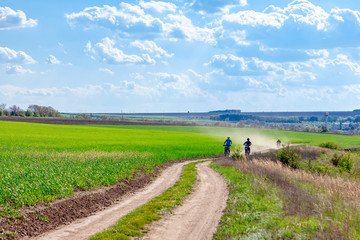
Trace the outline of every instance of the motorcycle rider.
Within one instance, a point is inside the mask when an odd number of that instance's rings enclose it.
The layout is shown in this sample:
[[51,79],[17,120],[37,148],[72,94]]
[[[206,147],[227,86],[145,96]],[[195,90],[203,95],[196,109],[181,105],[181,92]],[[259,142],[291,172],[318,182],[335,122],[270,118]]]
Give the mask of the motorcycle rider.
[[247,137],[247,141],[245,141],[243,145],[245,146],[245,152],[247,148],[248,150],[249,148],[249,155],[250,153],[250,147],[252,144],[249,137],[248,139]]
[[232,139],[231,141],[230,136],[228,136],[226,140],[224,142],[223,146],[225,146],[225,156],[227,151],[227,149],[230,154],[230,150],[232,143]]
[[281,148],[281,140],[279,138],[277,141],[277,147],[280,148]]

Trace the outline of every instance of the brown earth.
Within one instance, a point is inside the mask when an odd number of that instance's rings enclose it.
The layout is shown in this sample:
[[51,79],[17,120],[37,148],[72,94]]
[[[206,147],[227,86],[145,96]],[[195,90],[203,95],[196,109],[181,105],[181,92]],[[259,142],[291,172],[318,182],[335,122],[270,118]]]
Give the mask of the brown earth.
[[30,237],[34,237],[54,229],[60,226],[69,224],[80,218],[87,217],[110,206],[127,194],[138,190],[151,183],[155,178],[161,174],[162,170],[180,162],[184,162],[189,160],[181,160],[167,162],[155,169],[153,173],[147,174],[143,173],[142,171],[135,173],[133,178],[122,180],[112,187],[104,188],[97,190],[89,190],[76,192],[75,196],[68,198],[55,201],[49,204],[49,206],[39,204],[31,209],[27,209],[22,212],[22,217],[17,219],[7,219],[0,217],[0,237],[2,232],[16,232],[18,235],[8,235],[6,239],[26,239]]
[[53,124],[70,125],[152,125],[161,126],[166,125],[173,126],[171,125],[180,126],[184,126],[193,125],[193,123],[177,122],[155,121],[140,121],[124,120],[118,119],[120,120],[111,120],[89,119],[79,119],[69,118],[65,118],[33,117],[4,117],[0,117],[0,121],[26,122],[35,123]]

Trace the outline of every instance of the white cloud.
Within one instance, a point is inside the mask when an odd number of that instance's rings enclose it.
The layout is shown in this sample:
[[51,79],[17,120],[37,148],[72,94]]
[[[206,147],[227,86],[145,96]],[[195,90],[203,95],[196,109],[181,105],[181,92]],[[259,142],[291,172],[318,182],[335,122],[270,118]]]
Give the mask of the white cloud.
[[175,14],[164,14],[160,11],[161,16],[155,17],[145,11],[159,3],[164,8],[165,5],[158,2],[140,2],[140,5],[133,5],[126,3],[121,3],[119,8],[113,7],[106,5],[102,7],[92,7],[86,8],[82,11],[77,13],[66,14],[67,21],[72,26],[83,26],[85,30],[88,29],[99,26],[115,30],[125,38],[150,39],[158,38],[163,39],[184,39],[190,41],[201,41],[211,43],[215,43],[214,33],[219,29],[213,29],[206,27],[194,26],[191,20],[184,15],[182,11],[180,11]]
[[0,47],[0,63],[8,63],[27,64],[33,64],[37,62],[31,57],[24,52],[22,51],[16,51],[12,49],[5,47]]
[[152,17],[151,15],[147,14],[138,6],[125,3],[120,3],[120,9],[106,5],[102,7],[92,7],[86,8],[82,11],[78,13],[73,13],[65,15],[68,22],[71,26],[79,25],[84,27],[86,29],[97,26],[101,26],[107,28],[115,29],[118,31],[122,31],[125,35],[130,34],[140,34],[144,35],[151,34],[158,34],[163,32],[163,23],[160,19]]
[[16,65],[12,66],[7,66],[6,73],[9,74],[23,74],[30,73],[28,74],[33,74],[35,73],[31,70],[29,69],[25,69],[21,66],[19,65]]
[[103,72],[112,76],[115,74],[114,72],[107,68],[99,68],[99,71],[102,72]]
[[90,53],[91,53],[93,58],[97,58],[101,61],[106,62],[110,64],[121,64],[125,63],[144,64],[155,64],[155,60],[151,58],[148,54],[143,54],[142,56],[134,55],[129,55],[125,54],[122,50],[115,47],[115,41],[111,39],[107,37],[103,39],[102,38],[102,42],[96,43],[93,47],[89,41],[85,49]]
[[143,51],[149,52],[150,53],[155,54],[156,57],[159,58],[162,56],[168,57],[169,58],[174,56],[174,54],[170,54],[165,50],[157,45],[154,41],[150,41],[146,40],[147,41],[141,41],[137,40],[133,42],[130,45],[138,48]]
[[155,1],[143,2],[145,1],[141,0],[139,5],[144,9],[152,9],[156,11],[161,13],[164,12],[176,12],[177,8],[178,7],[174,4],[169,2]]
[[360,12],[348,9],[332,9],[328,12],[319,6],[317,6],[307,0],[295,0],[288,4],[286,7],[282,8],[272,5],[268,7],[262,12],[251,10],[225,13],[221,19],[221,23],[224,30],[231,32],[240,28],[246,32],[246,41],[249,42],[261,41],[264,45],[275,47],[292,48],[323,48],[345,46],[358,46],[358,37],[360,34]]
[[154,75],[158,81],[158,83],[157,87],[161,92],[165,92],[166,94],[182,96],[187,97],[198,97],[207,95],[191,80],[191,78],[186,74],[172,74],[164,72],[158,72],[156,73],[152,73],[152,75]]
[[269,76],[268,81],[272,82],[276,81],[289,82],[315,81],[316,77],[312,71],[310,63],[298,63],[294,62],[284,63],[280,63],[265,61],[261,60],[257,58],[250,58],[238,57],[231,54],[225,55],[214,55],[210,62],[206,63],[205,66],[210,66],[214,68],[219,69],[223,72],[229,76],[238,77],[249,77],[247,78],[241,78],[247,80],[247,82],[260,86],[262,84],[258,84],[259,78],[265,79]]
[[55,65],[63,63],[55,57],[56,56],[50,54],[47,59],[46,62],[49,64],[53,64]]
[[282,27],[286,24],[290,24],[291,23],[295,24],[302,25],[302,24],[315,26],[319,30],[326,30],[327,21],[329,14],[325,12],[322,8],[316,6],[310,2],[306,0],[295,0],[283,9],[272,5],[267,8],[262,12],[258,12],[251,10],[245,11],[241,11],[237,13],[229,14],[223,16],[222,19],[224,21],[237,23],[241,25],[249,25],[253,27],[258,26],[270,26],[278,29]]
[[34,89],[29,88],[19,87],[12,85],[0,85],[0,95],[7,96],[5,97],[9,97],[38,96],[52,96],[60,93],[62,91],[56,88],[32,88]]
[[219,29],[215,29],[204,27],[205,28],[198,27],[193,25],[192,20],[183,15],[179,15],[169,14],[168,13],[167,18],[170,22],[166,24],[166,31],[169,32],[169,36],[178,39],[185,39],[191,41],[198,41],[205,42],[213,44],[217,42],[214,36],[215,32]]
[[27,19],[26,14],[20,10],[15,11],[12,9],[8,7],[0,7],[0,30],[6,30],[18,28],[34,27],[37,25],[37,21],[32,19]]

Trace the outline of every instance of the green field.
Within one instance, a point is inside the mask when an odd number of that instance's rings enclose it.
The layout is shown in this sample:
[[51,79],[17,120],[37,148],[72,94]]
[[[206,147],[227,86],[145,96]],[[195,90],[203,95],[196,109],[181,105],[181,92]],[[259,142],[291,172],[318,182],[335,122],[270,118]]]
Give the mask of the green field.
[[195,133],[201,133],[206,134],[214,138],[214,139],[223,140],[228,136],[230,136],[234,143],[240,145],[245,142],[247,137],[251,138],[254,146],[262,147],[268,147],[275,146],[276,140],[280,138],[283,143],[305,143],[313,146],[317,146],[321,143],[328,142],[332,142],[344,148],[351,147],[360,147],[360,136],[315,133],[275,130],[251,128],[238,128],[216,127],[199,127],[185,126],[187,127],[179,126],[104,126],[102,127],[112,128],[131,129],[154,130],[171,131]]
[[170,160],[204,157],[223,153],[222,143],[226,136],[231,136],[235,144],[241,144],[248,136],[252,139],[254,146],[271,147],[277,138],[281,138],[283,142],[304,142],[314,145],[324,142],[331,141],[344,147],[360,145],[360,136],[344,136],[269,130],[229,128],[195,127],[160,126],[105,126],[100,125],[78,126],[40,124],[8,122],[0,122],[0,216],[9,216],[21,208],[34,205],[39,202],[49,201],[71,195],[76,189],[96,188],[100,186],[109,186],[121,179],[131,177],[136,169],[142,168],[146,171],[152,171],[155,166]]
[[104,126],[73,126],[38,124],[6,122],[0,122],[0,216],[9,216],[17,209],[35,204],[44,201],[50,201],[60,197],[70,196],[77,189],[90,188],[111,185],[122,179],[130,177],[136,169],[140,168],[151,172],[154,166],[169,160],[183,159],[201,157],[222,153],[221,143],[207,135],[199,133],[175,131],[160,127],[156,129],[144,129],[135,127],[121,128],[112,128]]

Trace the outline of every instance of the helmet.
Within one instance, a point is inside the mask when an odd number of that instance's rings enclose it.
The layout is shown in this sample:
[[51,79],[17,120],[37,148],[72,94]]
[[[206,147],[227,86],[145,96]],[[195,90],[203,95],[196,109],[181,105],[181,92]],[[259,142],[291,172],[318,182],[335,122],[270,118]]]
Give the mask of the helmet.
[[230,139],[230,136],[226,137],[229,139]]
[[250,139],[251,138],[247,138],[248,142]]

